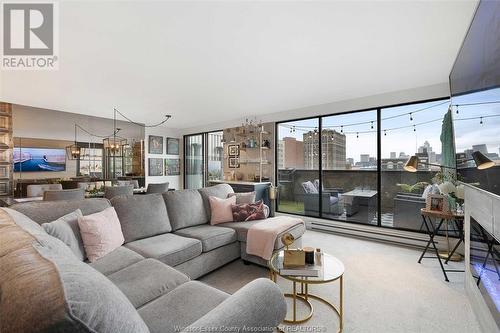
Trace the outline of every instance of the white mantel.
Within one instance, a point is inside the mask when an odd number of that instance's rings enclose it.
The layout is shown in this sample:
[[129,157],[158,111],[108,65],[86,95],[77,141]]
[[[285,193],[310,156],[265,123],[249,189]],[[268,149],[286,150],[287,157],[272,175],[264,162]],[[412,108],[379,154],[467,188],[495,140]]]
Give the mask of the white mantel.
[[478,188],[469,184],[465,184],[465,223],[464,227],[465,231],[465,289],[474,311],[483,331],[488,333],[493,332],[500,332],[491,313],[484,300],[476,284],[476,280],[472,276],[470,266],[470,221],[471,217],[499,241],[500,239],[500,196],[494,194]]

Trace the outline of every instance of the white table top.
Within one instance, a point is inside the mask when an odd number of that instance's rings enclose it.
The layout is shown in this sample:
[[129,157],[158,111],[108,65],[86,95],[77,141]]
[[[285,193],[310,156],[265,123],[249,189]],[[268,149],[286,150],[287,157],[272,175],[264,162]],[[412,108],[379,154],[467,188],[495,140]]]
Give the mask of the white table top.
[[342,194],[342,196],[365,197],[370,198],[376,195],[377,195],[377,191],[373,190],[353,190]]

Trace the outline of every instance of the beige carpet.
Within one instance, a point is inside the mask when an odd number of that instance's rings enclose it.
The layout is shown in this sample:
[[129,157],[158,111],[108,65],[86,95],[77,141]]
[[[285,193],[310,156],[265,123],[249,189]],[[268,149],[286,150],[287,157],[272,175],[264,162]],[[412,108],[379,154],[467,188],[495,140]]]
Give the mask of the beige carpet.
[[[399,333],[422,332],[479,333],[480,329],[466,297],[463,287],[464,273],[449,273],[450,283],[445,282],[437,260],[425,258],[421,264],[416,263],[420,254],[418,250],[312,231],[307,231],[302,244],[320,248],[324,251],[336,256],[345,263],[346,271],[344,277],[345,288],[344,309],[344,332],[395,332]],[[228,292],[233,293],[254,278],[269,276],[267,270],[255,265],[245,266],[239,259],[200,279],[208,284]],[[283,327],[286,332],[336,332],[339,321],[330,309],[318,302],[314,302],[315,314],[300,330]],[[309,291],[338,303],[338,282],[329,285],[313,286]],[[281,279],[277,281],[284,291],[291,289],[291,282]],[[463,267],[463,262],[452,267]]]

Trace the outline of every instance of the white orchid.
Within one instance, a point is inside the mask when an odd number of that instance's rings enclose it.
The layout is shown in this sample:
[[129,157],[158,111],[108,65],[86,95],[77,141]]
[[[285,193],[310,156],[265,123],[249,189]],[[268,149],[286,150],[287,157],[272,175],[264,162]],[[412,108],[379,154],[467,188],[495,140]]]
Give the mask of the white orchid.
[[438,185],[440,192],[445,195],[448,195],[455,192],[456,191],[456,187],[455,186],[452,182],[448,181],[443,182],[443,183]]

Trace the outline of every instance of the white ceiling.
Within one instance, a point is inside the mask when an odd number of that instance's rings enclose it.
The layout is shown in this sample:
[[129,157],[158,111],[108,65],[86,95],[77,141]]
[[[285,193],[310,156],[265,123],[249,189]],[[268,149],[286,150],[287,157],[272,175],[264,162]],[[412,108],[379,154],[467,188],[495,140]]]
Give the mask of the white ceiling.
[[259,2],[105,2],[78,1],[60,3],[60,69],[56,71],[14,71],[1,73],[0,92],[3,101],[45,108],[111,118],[115,106],[131,118],[148,123],[158,122],[166,113],[174,115],[167,127],[185,128],[252,115],[256,115],[445,82],[473,14],[477,1],[393,1]]

